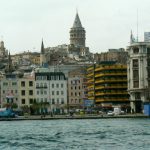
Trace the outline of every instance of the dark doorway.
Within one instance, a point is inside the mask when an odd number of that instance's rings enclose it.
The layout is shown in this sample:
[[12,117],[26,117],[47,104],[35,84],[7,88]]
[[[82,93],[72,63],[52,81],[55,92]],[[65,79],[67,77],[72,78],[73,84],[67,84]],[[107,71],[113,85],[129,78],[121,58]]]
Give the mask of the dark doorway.
[[142,101],[136,101],[135,104],[135,109],[136,113],[142,113]]

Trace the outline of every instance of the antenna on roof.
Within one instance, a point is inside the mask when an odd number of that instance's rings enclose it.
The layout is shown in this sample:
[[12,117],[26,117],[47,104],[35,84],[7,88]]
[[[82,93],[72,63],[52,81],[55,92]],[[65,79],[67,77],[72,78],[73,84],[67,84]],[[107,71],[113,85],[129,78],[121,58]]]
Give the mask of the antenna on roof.
[[78,7],[76,7],[76,15],[78,12]]
[[137,10],[137,43],[138,41],[138,8]]

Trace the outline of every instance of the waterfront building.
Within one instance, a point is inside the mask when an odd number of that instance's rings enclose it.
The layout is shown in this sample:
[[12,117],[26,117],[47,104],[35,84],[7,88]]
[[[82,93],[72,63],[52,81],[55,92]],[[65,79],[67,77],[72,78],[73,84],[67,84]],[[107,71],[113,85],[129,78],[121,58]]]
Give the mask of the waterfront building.
[[36,99],[37,103],[44,103],[48,105],[45,108],[45,110],[41,110],[41,112],[44,111],[56,113],[58,114],[66,112],[67,108],[67,80],[64,74],[65,73],[59,72],[51,72],[47,69],[42,68],[38,70],[36,70],[35,75],[35,87]]
[[128,55],[128,64],[127,62],[128,70],[128,91],[130,95],[130,103],[132,112],[136,112],[138,113],[143,111],[143,104],[150,101],[150,42],[139,42],[131,40],[130,46],[127,47]]
[[87,69],[87,73],[88,89],[88,99],[92,99],[95,100],[95,104],[98,105],[103,105],[101,106],[109,105],[113,106],[117,105],[121,105],[121,106],[125,105],[129,105],[129,96],[127,92],[127,66],[125,65],[115,64],[115,62],[112,62],[108,61],[106,62],[102,62],[99,64],[95,64],[91,66]]
[[6,74],[6,76],[4,76],[1,80],[0,84],[1,88],[1,107],[12,107],[16,108],[18,107],[19,93],[18,83],[18,79],[15,74]]
[[87,100],[87,85],[85,73],[86,69],[85,71],[86,68],[81,67],[81,68],[70,71],[68,77],[68,103],[69,109],[79,109],[84,107],[84,100]]
[[34,76],[28,75],[26,76],[25,76],[21,78],[18,79],[18,95],[19,93],[18,106],[20,108],[26,106],[30,107],[33,103],[34,104],[35,101],[36,103],[35,98],[35,83]]

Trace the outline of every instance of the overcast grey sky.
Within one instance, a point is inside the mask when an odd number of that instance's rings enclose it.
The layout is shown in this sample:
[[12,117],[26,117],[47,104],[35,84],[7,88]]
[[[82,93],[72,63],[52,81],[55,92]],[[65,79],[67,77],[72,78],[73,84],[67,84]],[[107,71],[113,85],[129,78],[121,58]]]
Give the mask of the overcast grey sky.
[[45,47],[49,47],[56,46],[62,44],[69,44],[69,31],[73,24],[75,17],[76,11],[77,7],[80,18],[81,22],[86,31],[86,45],[90,48],[91,52],[99,52],[106,51],[110,48],[125,48],[129,43],[130,34],[131,28],[136,36],[137,32],[137,10],[138,8],[139,35],[139,39],[143,40],[144,31],[150,31],[150,0],[0,0],[0,32],[1,40],[3,39],[5,43],[5,47],[13,53],[16,53],[29,50],[32,51],[40,51],[41,41],[43,37]]

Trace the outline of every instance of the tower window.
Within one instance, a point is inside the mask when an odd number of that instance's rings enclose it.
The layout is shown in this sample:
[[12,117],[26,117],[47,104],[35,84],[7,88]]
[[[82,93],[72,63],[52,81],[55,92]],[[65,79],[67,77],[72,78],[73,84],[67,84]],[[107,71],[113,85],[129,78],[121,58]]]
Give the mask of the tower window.
[[139,49],[140,48],[136,47],[134,48],[133,49],[133,53],[135,54],[139,53]]

